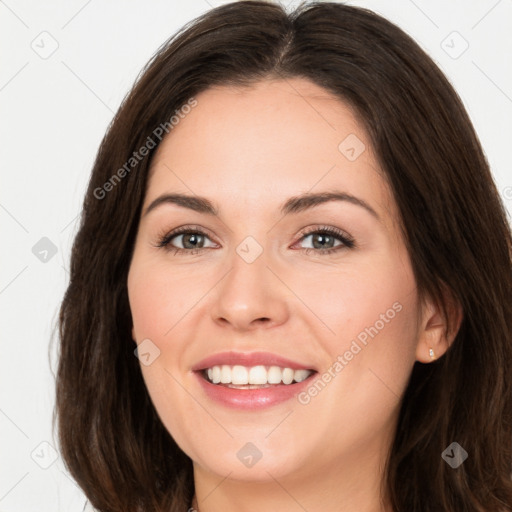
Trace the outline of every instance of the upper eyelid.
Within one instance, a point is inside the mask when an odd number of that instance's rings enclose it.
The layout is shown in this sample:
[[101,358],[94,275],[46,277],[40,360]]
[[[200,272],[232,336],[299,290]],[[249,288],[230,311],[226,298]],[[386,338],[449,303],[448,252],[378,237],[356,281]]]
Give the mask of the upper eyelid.
[[[206,228],[200,227],[193,225],[185,225],[172,230],[168,231],[165,236],[175,236],[192,232],[196,232],[210,236],[211,236],[211,232]],[[315,233],[319,231],[330,230],[339,231],[343,235],[347,237],[352,237],[346,232],[340,228],[318,225],[319,226],[314,226],[303,228],[297,236],[306,236]]]

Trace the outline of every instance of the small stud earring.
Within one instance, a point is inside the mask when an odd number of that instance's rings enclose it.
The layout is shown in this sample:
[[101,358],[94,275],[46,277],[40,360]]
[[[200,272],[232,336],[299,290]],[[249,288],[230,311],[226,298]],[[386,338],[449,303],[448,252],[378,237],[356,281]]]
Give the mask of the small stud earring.
[[429,353],[431,360],[435,360],[436,359],[434,351],[431,347],[429,350]]

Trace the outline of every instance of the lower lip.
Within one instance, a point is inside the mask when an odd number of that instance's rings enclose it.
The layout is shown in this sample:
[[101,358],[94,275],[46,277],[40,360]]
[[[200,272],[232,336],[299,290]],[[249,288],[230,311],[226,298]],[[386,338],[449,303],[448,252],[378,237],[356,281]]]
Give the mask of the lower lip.
[[209,398],[228,407],[246,410],[255,410],[279,404],[292,399],[306,387],[310,384],[311,380],[317,373],[311,374],[308,378],[299,383],[274,385],[270,387],[257,389],[237,389],[211,383],[204,378],[201,371],[194,371],[198,381]]

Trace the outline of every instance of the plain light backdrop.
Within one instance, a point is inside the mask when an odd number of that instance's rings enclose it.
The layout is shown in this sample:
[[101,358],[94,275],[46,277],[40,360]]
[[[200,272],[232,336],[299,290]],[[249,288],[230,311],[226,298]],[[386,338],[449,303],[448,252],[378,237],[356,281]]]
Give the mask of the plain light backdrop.
[[[0,39],[2,51],[0,71],[0,165],[2,184],[0,191],[0,218],[2,233],[0,277],[0,306],[2,314],[2,349],[0,379],[0,512],[81,512],[86,499],[65,469],[50,425],[54,401],[54,379],[48,355],[49,345],[57,320],[57,312],[68,281],[69,255],[85,190],[98,146],[117,108],[141,69],[161,44],[187,22],[223,2],[212,0],[153,0],[149,1],[51,0],[44,2],[20,0],[0,0]],[[510,154],[512,139],[512,0],[398,0],[394,1],[356,0],[345,2],[375,10],[410,34],[445,72],[462,99],[478,133],[508,212],[512,212],[512,172]],[[298,4],[295,0],[282,1],[289,9]],[[52,357],[56,369],[55,348]]]

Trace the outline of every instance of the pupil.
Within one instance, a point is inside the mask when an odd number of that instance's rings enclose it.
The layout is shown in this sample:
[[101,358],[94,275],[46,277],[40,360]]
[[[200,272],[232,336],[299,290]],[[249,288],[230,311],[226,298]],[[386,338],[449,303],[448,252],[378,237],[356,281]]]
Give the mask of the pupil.
[[[314,235],[317,237],[321,240],[326,241],[326,239],[328,240],[333,237],[329,236],[331,235],[318,234],[320,235]],[[317,248],[321,248],[325,247],[325,245],[320,245],[316,244],[315,241],[315,236],[313,240],[313,244],[316,249]],[[318,247],[316,246],[318,245]]]
[[[202,244],[199,244],[197,240],[198,235],[196,234],[190,234],[184,236],[184,240],[190,239],[189,240],[188,244],[189,243],[191,238],[196,240],[194,244],[194,242],[192,242],[192,248],[198,247],[202,247]],[[183,244],[186,246],[187,244],[188,243]]]

